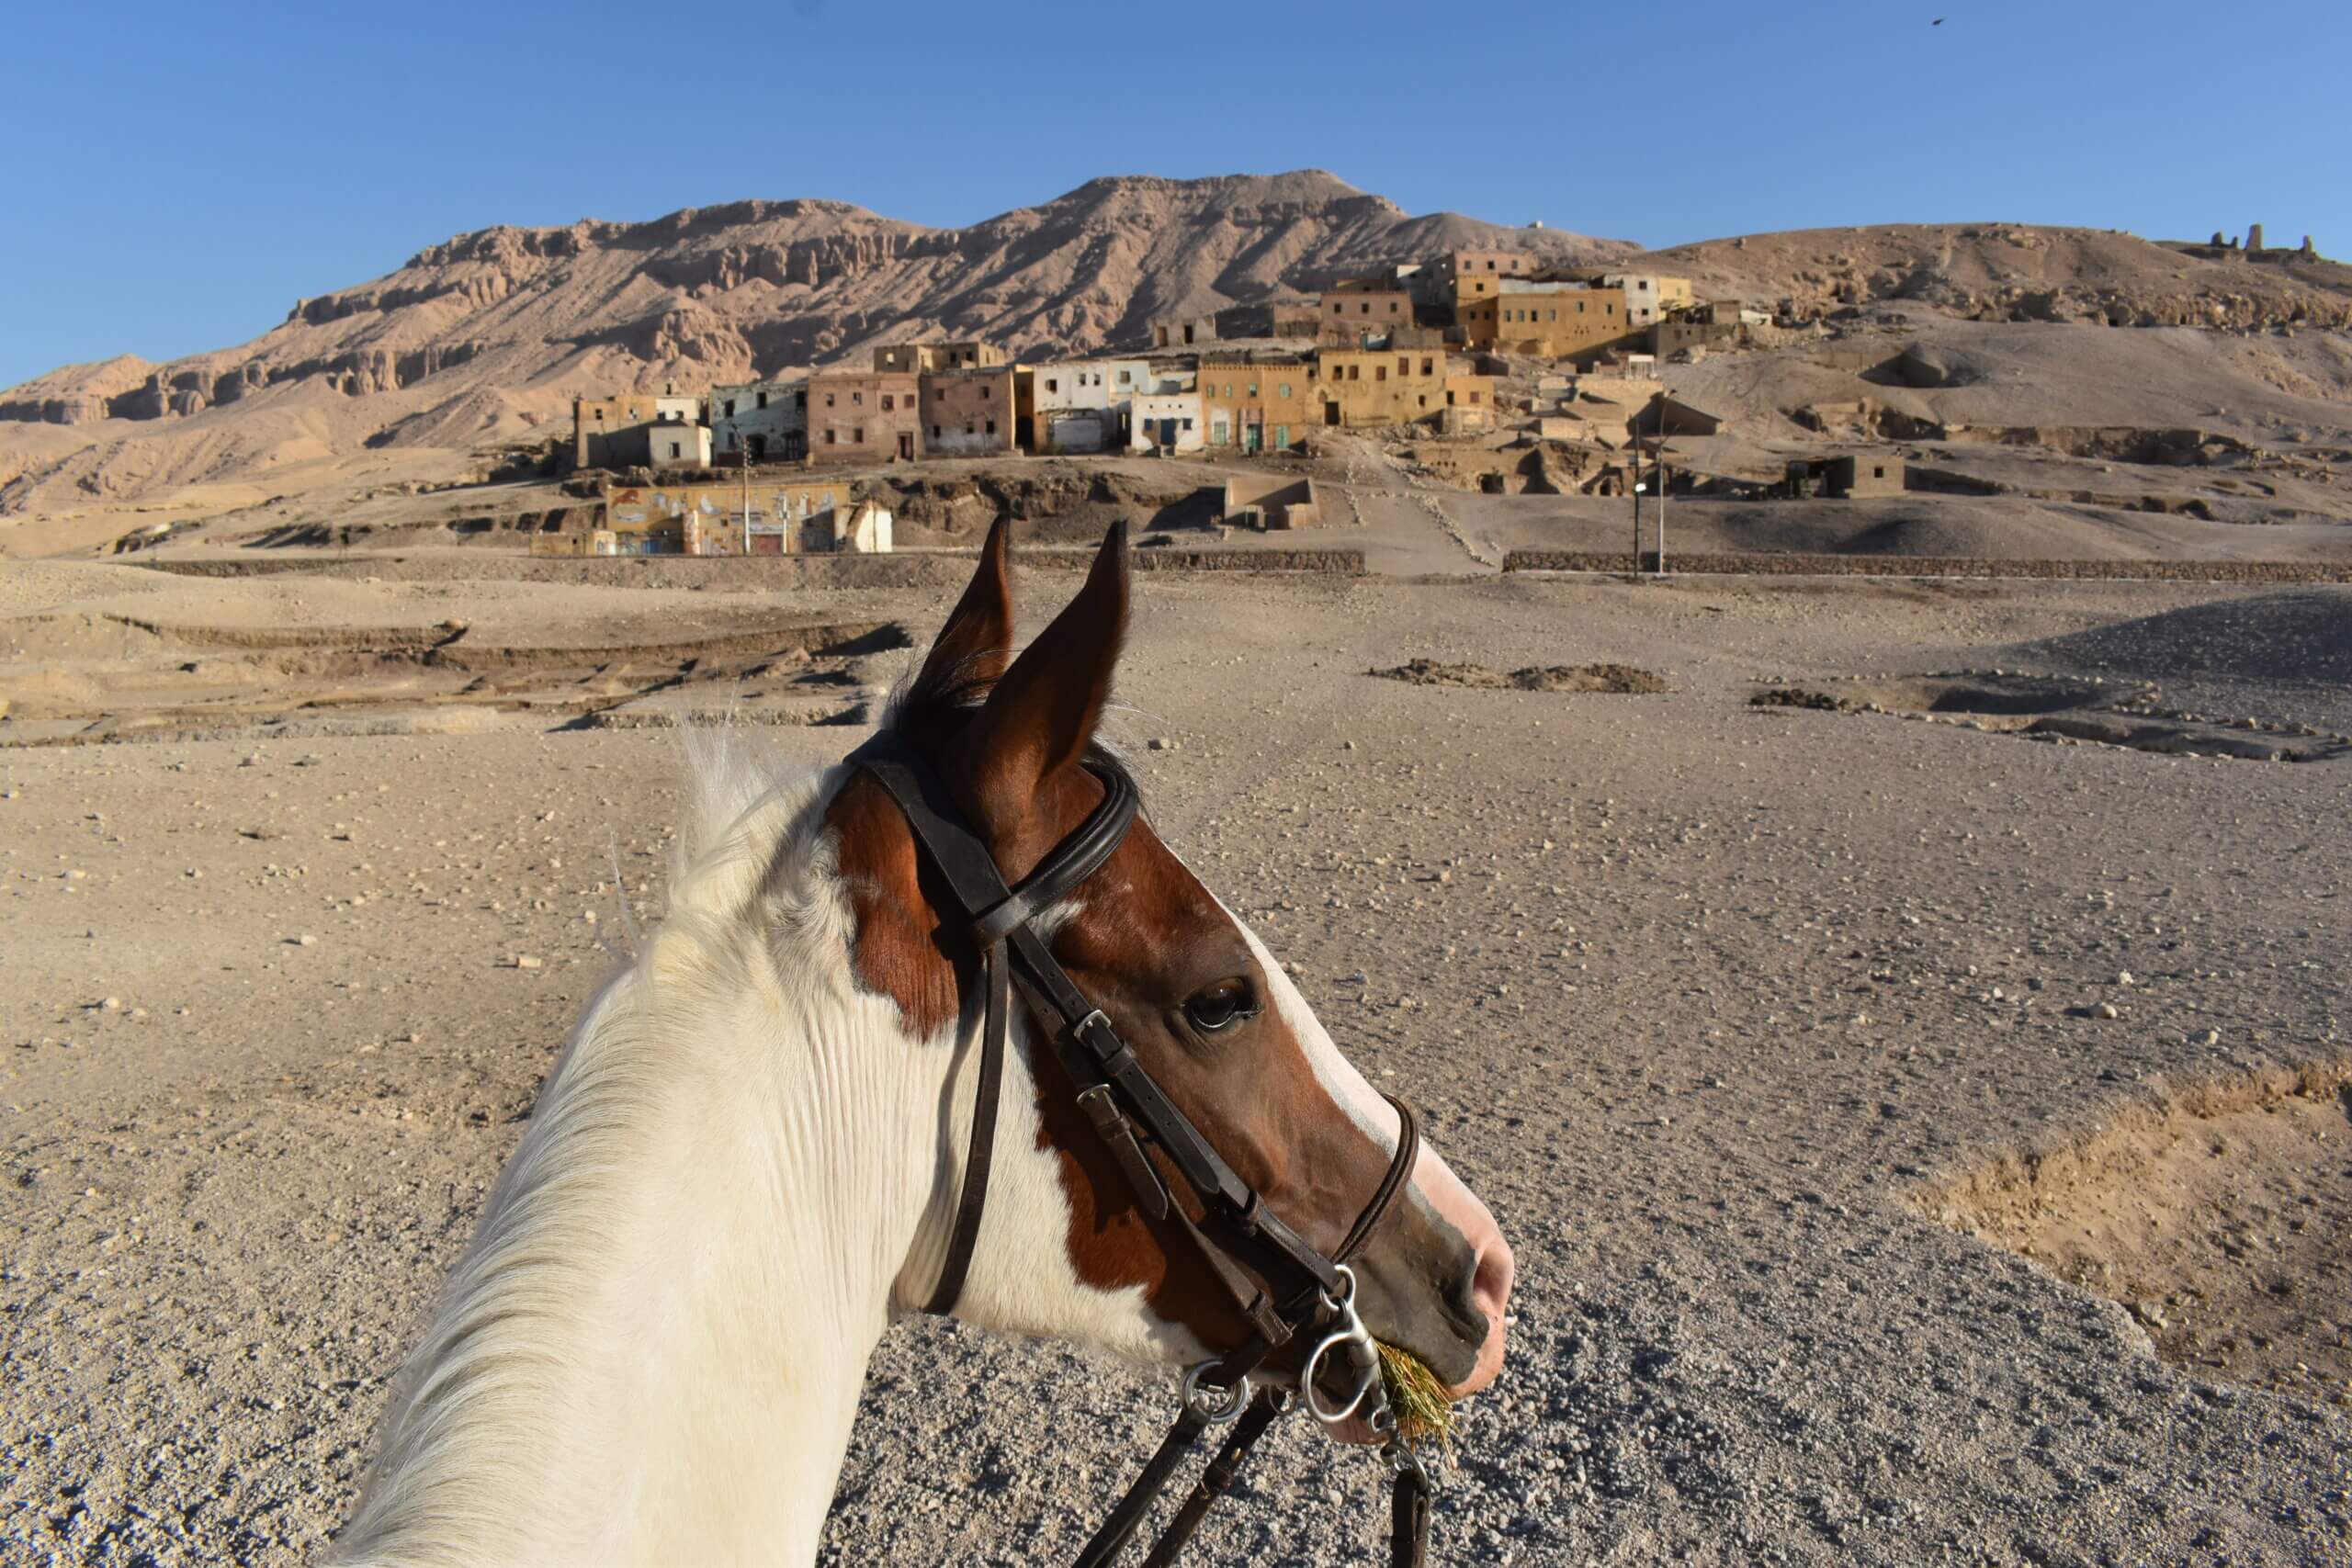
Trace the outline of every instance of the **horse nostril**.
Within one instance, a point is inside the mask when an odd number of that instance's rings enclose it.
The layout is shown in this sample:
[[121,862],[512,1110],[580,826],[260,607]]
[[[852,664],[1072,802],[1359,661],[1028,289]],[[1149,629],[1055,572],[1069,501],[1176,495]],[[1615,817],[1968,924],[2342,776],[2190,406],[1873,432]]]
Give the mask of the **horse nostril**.
[[1472,1298],[1491,1321],[1498,1321],[1505,1315],[1515,1275],[1515,1259],[1508,1243],[1497,1233],[1481,1247],[1472,1285]]

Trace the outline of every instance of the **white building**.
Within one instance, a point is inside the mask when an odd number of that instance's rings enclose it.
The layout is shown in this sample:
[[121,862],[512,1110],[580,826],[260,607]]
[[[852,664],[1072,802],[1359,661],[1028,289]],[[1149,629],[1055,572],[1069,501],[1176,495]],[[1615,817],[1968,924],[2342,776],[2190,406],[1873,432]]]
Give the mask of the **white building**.
[[1205,438],[1202,424],[1202,403],[1197,390],[1166,391],[1138,391],[1131,400],[1129,450],[1142,452],[1157,449],[1172,452],[1198,451],[1204,448]]
[[647,427],[650,466],[657,469],[668,468],[709,468],[712,455],[712,434],[709,428],[699,423],[657,423]]
[[710,409],[714,452],[722,462],[740,461],[746,453],[753,463],[771,460],[796,461],[807,456],[807,377],[713,387]]
[[1037,453],[1101,451],[1115,447],[1120,431],[1120,412],[1114,396],[1112,362],[1098,360],[1063,360],[1023,367],[1029,449]]
[[1649,325],[1660,320],[1668,310],[1692,305],[1695,299],[1690,280],[1658,275],[1611,274],[1601,277],[1600,287],[1622,288],[1625,298],[1629,325]]
[[702,423],[703,413],[701,398],[696,395],[683,395],[675,393],[673,385],[665,383],[662,393],[653,397],[654,419],[657,423]]

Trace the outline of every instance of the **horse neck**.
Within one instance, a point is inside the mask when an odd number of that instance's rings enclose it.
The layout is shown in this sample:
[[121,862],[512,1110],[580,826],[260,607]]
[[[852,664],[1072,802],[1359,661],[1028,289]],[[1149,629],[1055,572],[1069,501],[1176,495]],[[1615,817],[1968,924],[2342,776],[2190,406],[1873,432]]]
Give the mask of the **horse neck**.
[[[949,1053],[906,1040],[895,1007],[793,961],[791,934],[721,935],[690,913],[673,919],[594,1010],[552,1081],[388,1418],[379,1468],[337,1551],[345,1562],[434,1561],[445,1554],[505,1562],[810,1560],[839,1474],[870,1352],[889,1320],[894,1283],[914,1252],[936,1251],[925,1213],[939,1207],[940,1125],[919,1110],[946,1102]],[[842,946],[818,940],[837,968]]]

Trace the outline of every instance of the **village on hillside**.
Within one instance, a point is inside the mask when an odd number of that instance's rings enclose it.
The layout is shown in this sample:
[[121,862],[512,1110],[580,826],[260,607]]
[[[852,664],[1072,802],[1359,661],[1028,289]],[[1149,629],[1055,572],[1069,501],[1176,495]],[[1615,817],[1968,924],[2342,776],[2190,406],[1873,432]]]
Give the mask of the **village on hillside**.
[[[1312,300],[1153,319],[1148,346],[1128,354],[1013,361],[1000,345],[974,340],[875,346],[868,365],[846,363],[752,381],[574,399],[571,468],[605,471],[597,527],[537,536],[538,553],[739,555],[891,549],[891,513],[840,479],[811,476],[938,458],[1119,454],[1245,457],[1308,452],[1315,431],[1410,428],[1435,437],[1484,435],[1512,424],[1529,442],[1611,454],[1645,434],[1711,433],[1714,420],[1666,396],[1656,375],[1660,357],[1688,363],[1770,320],[1734,300],[1700,300],[1687,277],[1544,265],[1528,251],[1459,249],[1380,276],[1339,278]],[[1223,522],[1260,529],[1302,527],[1320,519],[1312,480],[1227,483]],[[1531,396],[1504,399],[1504,378],[1530,360],[1554,366]],[[1591,463],[1585,486],[1607,494],[1635,482],[1620,465]],[[1874,482],[1848,467],[1825,479],[1833,494]]]

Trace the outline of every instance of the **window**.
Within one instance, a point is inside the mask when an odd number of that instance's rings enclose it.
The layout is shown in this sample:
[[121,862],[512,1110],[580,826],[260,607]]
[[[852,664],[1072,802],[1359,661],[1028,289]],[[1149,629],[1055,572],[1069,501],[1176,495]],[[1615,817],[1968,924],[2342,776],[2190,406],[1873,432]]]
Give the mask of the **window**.
[[825,442],[827,446],[837,445],[837,431],[830,426],[825,432]]
[[797,409],[805,410],[807,406],[807,393],[805,389],[795,393],[796,405]]
[[725,400],[723,407],[724,417],[732,418],[736,411],[736,404],[735,400],[730,399]]
[[1385,364],[1375,367],[1375,382],[1385,382],[1387,378],[1387,368]]
[[863,406],[863,390],[854,390],[853,394],[853,406]]
[[1246,385],[1246,395],[1254,400],[1259,394],[1259,385],[1253,382]]
[[1469,395],[1471,404],[1475,406],[1481,404],[1483,400],[1483,392],[1473,389]]
[[1283,400],[1290,400],[1293,396],[1293,388],[1291,383],[1284,382],[1278,385],[1278,396]]
[[1885,468],[1882,466],[1873,466],[1873,478],[1883,479],[1885,476]]
[[1360,314],[1369,315],[1370,311],[1370,303],[1367,301],[1360,303]]
[[997,424],[995,419],[988,419],[985,424],[986,434],[993,435],[997,434]]
[[1347,367],[1347,378],[1351,381],[1360,380],[1361,365],[1356,364],[1350,364]]
[[1425,355],[1421,361],[1420,369],[1421,375],[1425,377],[1433,374],[1433,360]]
[[1425,393],[1418,397],[1418,406],[1424,408],[1428,407],[1428,398]]
[[932,427],[931,432],[932,437],[935,440],[942,436],[942,427],[935,423]]
[[825,407],[830,408],[835,406],[835,394],[829,392],[825,396]]
[[1397,372],[1400,378],[1409,377],[1411,373],[1411,364],[1409,356],[1399,356],[1397,363]]
[[1182,430],[1189,433],[1194,429],[1194,421],[1188,417],[1181,420],[1181,426]]
[[[764,389],[756,394],[756,407],[763,409],[768,406],[769,394]],[[729,406],[730,413],[732,411],[732,404],[730,400]]]
[[1344,301],[1335,301],[1331,307],[1335,315],[1343,314],[1344,307]]
[[891,412],[894,406],[892,394],[885,393],[881,395],[880,407],[885,412]]
[[1388,314],[1394,315],[1397,313],[1398,304],[1394,299],[1387,302]]
[[965,423],[962,433],[968,436],[974,434],[974,428],[972,423],[968,420]]
[[673,460],[681,458],[682,451],[680,443],[673,441],[669,444],[669,457]]
[[1450,389],[1445,394],[1447,406],[1453,406],[1455,400],[1455,392]]
[[1046,379],[1046,389],[1048,393],[1057,392],[1057,379],[1050,378]]

